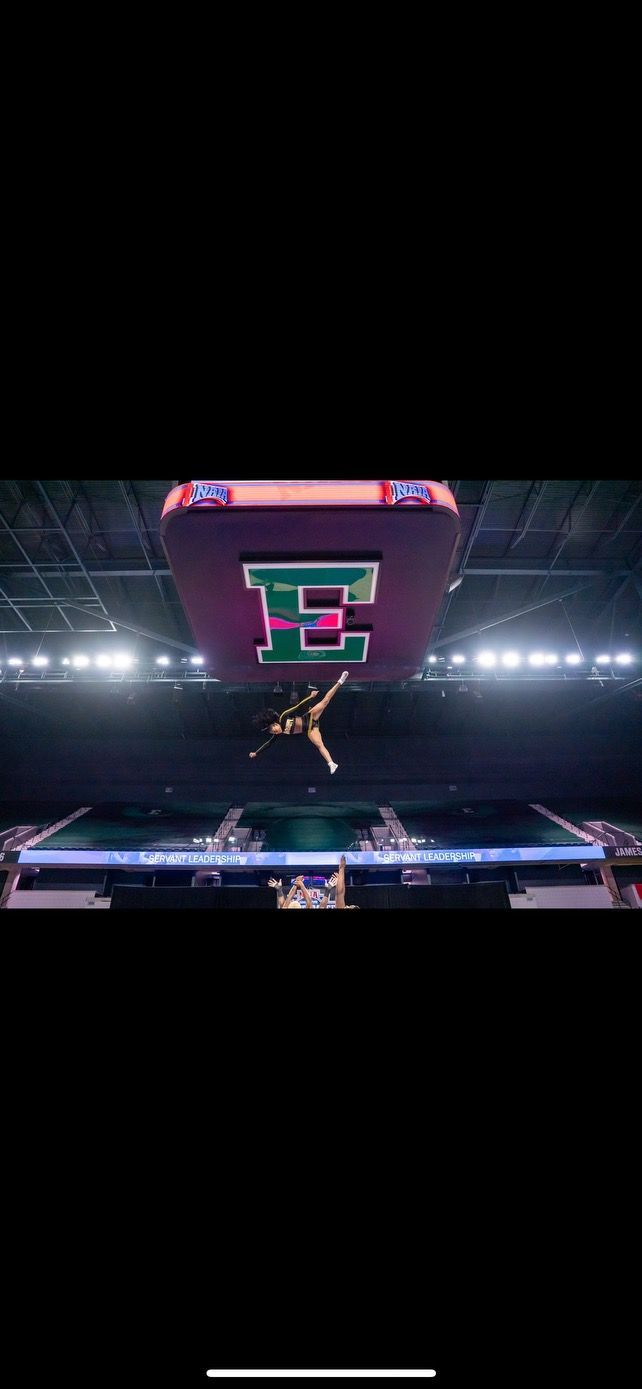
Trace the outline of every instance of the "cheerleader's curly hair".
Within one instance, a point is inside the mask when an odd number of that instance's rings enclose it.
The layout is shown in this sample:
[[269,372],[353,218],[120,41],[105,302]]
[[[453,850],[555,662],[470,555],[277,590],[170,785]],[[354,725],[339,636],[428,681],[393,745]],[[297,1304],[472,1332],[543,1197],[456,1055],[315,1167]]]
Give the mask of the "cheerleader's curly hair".
[[271,724],[279,722],[279,716],[278,712],[272,709],[266,709],[259,713],[253,715],[251,721],[254,727],[262,731],[268,730]]

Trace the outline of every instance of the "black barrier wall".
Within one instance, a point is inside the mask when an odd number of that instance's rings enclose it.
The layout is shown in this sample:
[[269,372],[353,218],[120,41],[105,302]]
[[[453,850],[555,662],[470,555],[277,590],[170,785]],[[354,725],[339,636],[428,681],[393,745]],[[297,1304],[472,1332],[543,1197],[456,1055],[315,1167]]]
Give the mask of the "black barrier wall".
[[275,911],[275,894],[272,889],[248,888],[225,888],[159,887],[149,888],[114,885],[111,902],[111,909],[150,909],[155,910],[166,908],[176,911],[186,909],[213,911],[221,909],[266,910]]
[[395,885],[376,887],[349,887],[346,892],[347,902],[363,908],[375,907],[394,911],[406,908],[428,910],[439,910],[452,908],[469,910],[479,908],[510,908],[510,901],[505,881],[471,884],[416,886]]
[[[347,890],[348,904],[365,909],[399,910],[410,909],[427,911],[451,908],[468,910],[482,908],[511,908],[505,882],[490,882],[481,884],[440,885],[411,887],[399,886],[355,887]],[[110,906],[115,909],[188,909],[205,910],[234,909],[275,911],[275,893],[270,889],[233,887],[229,888],[134,887],[115,885]]]

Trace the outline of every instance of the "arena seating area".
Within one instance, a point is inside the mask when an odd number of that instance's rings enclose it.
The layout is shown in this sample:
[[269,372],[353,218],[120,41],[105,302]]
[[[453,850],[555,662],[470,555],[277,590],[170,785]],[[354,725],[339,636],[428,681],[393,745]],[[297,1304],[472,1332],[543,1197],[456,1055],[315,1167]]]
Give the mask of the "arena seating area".
[[[195,839],[213,835],[229,807],[225,801],[199,802],[179,801],[167,806],[150,805],[98,804],[62,827],[44,835],[41,847],[73,849],[191,849]],[[426,803],[397,803],[392,806],[410,838],[425,841],[426,846],[442,848],[474,846],[578,844],[582,839],[526,804],[514,801],[462,801],[456,798]],[[264,830],[263,849],[302,851],[344,850],[356,843],[361,830],[384,826],[379,807],[371,802],[351,802],[334,805],[316,804],[312,807],[252,801],[245,806],[238,825],[241,830]],[[80,808],[67,804],[4,803],[0,805],[0,830],[18,825],[32,825],[36,834]],[[597,817],[636,831],[634,808],[623,806],[564,804],[549,807],[573,823]],[[642,834],[638,816],[637,831]]]

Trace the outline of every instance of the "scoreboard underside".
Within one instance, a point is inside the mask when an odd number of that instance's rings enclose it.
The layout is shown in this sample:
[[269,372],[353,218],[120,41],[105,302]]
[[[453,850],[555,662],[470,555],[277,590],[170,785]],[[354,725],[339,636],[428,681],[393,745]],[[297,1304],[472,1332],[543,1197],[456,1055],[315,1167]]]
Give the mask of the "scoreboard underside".
[[229,682],[285,680],[334,681],[345,667],[353,677],[376,681],[406,679],[420,671],[461,530],[455,498],[444,483],[401,479],[367,482],[223,482],[198,480],[175,487],[165,501],[160,530],[167,557],[200,653],[212,675]]

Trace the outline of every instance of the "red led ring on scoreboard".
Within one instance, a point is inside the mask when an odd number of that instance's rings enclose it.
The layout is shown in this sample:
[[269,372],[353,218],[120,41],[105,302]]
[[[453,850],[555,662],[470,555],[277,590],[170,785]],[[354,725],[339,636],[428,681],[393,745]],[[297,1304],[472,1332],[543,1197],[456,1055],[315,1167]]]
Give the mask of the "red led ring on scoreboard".
[[243,482],[221,483],[199,480],[181,484],[168,493],[163,509],[162,516],[177,508],[283,506],[362,506],[435,505],[446,508],[459,515],[453,493],[441,482],[406,480],[354,482],[329,482],[247,483]]

